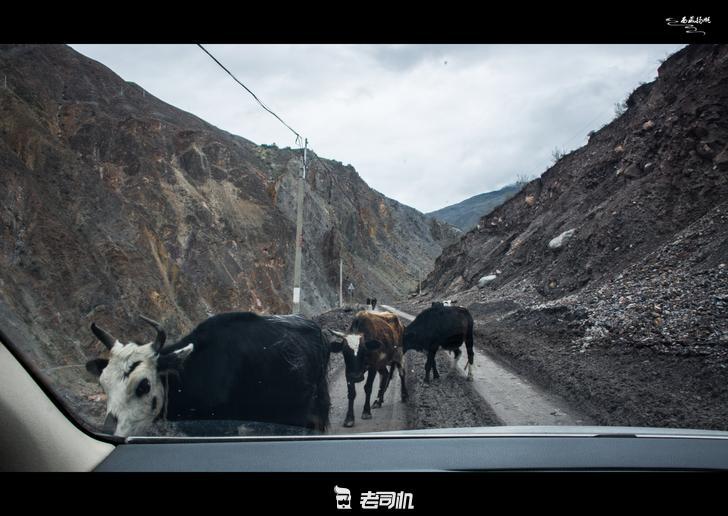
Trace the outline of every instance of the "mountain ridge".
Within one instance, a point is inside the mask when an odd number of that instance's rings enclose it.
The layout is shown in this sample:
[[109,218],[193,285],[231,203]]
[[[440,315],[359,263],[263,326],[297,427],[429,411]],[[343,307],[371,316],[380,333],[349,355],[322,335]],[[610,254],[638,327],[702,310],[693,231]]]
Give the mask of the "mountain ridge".
[[[7,330],[44,368],[79,362],[96,352],[98,345],[87,328],[93,320],[119,337],[144,339],[138,316],[141,312],[164,323],[171,335],[181,335],[214,312],[246,310],[283,314],[291,311],[297,185],[302,159],[300,150],[258,144],[213,126],[195,115],[175,108],[115,74],[107,67],[63,45],[1,45],[0,66],[9,87],[0,89],[0,294],[0,307]],[[353,167],[313,155],[305,181],[302,304],[303,313],[313,313],[338,305],[339,258],[343,260],[345,281],[355,283],[354,301],[364,297],[394,298],[415,288],[418,270],[428,271],[444,246],[458,236],[449,227],[371,189]]]
[[602,128],[590,133],[588,144],[565,155],[516,195],[479,221],[479,225],[443,251],[423,285],[423,295],[411,298],[415,313],[434,300],[455,299],[475,317],[475,342],[535,385],[561,396],[600,425],[716,429],[728,429],[728,311],[728,45],[695,45],[681,49],[659,65],[657,79],[635,89],[626,99],[627,110]]
[[[492,288],[533,273],[538,294],[550,300],[573,292],[616,267],[622,267],[695,218],[717,202],[724,189],[725,175],[722,171],[725,149],[724,129],[720,121],[725,47],[718,45],[696,45],[680,50],[661,65],[655,82],[642,85],[630,94],[625,113],[592,134],[587,145],[567,154],[513,197],[480,220],[480,229],[472,230],[443,252],[424,284],[436,292],[474,287],[482,276],[501,270]],[[576,228],[575,236],[561,250],[549,252],[547,244],[562,233]],[[582,259],[583,244],[590,245],[588,259]],[[654,226],[654,234],[642,232],[644,225]],[[708,99],[698,85],[710,88]],[[627,220],[641,224],[624,224]]]
[[499,189],[475,195],[457,203],[426,213],[427,216],[449,223],[465,232],[470,230],[477,225],[478,221],[498,206],[516,194],[524,185],[516,183],[516,184],[507,185]]

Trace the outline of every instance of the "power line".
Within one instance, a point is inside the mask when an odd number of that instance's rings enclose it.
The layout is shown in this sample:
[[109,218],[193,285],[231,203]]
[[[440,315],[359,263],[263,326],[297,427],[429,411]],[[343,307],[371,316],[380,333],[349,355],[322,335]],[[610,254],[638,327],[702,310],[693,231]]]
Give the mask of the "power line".
[[217,59],[206,49],[201,44],[197,44],[208,56],[250,94],[263,109],[272,115],[278,120],[296,136],[296,144],[303,143],[303,158],[301,172],[298,179],[296,230],[294,266],[293,289],[292,305],[293,313],[300,313],[301,305],[301,289],[302,253],[303,231],[303,209],[304,187],[306,173],[308,140],[301,138],[300,134],[289,125],[279,116],[269,108],[244,84],[239,80]]
[[248,87],[239,80],[217,59],[206,49],[201,44],[197,44],[206,54],[226,72],[240,85],[256,100],[261,107],[272,115],[277,119],[295,135],[297,144],[301,139],[300,134],[291,127],[280,117],[263,103]]

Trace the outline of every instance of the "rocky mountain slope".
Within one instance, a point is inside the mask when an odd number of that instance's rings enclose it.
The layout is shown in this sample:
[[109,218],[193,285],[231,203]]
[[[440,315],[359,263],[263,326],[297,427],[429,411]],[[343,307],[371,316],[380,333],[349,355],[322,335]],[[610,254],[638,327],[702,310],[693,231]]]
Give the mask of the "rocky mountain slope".
[[[80,364],[100,349],[89,330],[91,320],[126,338],[145,340],[149,337],[137,314],[144,313],[163,322],[174,339],[211,314],[239,309],[282,314],[291,310],[295,225],[295,186],[301,166],[301,151],[257,144],[219,129],[150,95],[136,84],[126,82],[107,68],[63,45],[0,46],[0,74],[7,77],[7,87],[0,88],[0,324],[29,353],[40,367],[49,370],[68,364]],[[390,298],[414,289],[418,270],[428,271],[444,246],[452,242],[456,231],[370,189],[352,167],[330,160],[312,160],[305,184],[303,279],[303,313],[312,313],[338,305],[339,256],[343,258],[346,279],[359,287],[354,296]]]
[[[728,164],[726,105],[728,90],[725,46],[690,46],[676,54],[660,66],[658,80],[638,87],[628,98],[626,113],[592,134],[587,145],[566,155],[514,197],[481,220],[481,229],[470,231],[441,255],[424,285],[437,292],[474,287],[482,276],[501,271],[488,288],[500,289],[516,281],[527,279],[537,295],[545,299],[554,299],[613,277],[623,269],[676,238],[678,234],[724,201],[728,190],[726,171]],[[561,246],[549,245],[550,241],[568,231]]]
[[475,227],[480,219],[512,197],[524,186],[519,184],[513,184],[497,190],[476,195],[458,203],[427,213],[428,216],[450,224],[464,231],[468,231]]
[[480,225],[444,251],[424,287],[434,297],[457,295],[460,303],[470,307],[477,319],[482,344],[546,387],[578,401],[601,423],[728,429],[728,169],[728,45],[690,45],[660,64],[656,81],[638,87],[628,98],[626,112],[591,135],[587,145],[566,155],[514,197],[480,220]]

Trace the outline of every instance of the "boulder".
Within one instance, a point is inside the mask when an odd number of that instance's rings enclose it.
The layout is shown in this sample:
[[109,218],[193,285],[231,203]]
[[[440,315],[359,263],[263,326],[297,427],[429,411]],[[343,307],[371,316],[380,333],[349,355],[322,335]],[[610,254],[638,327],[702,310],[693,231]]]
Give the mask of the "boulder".
[[549,241],[548,246],[551,249],[558,249],[562,247],[575,233],[577,229],[572,229],[565,231],[556,237]]
[[728,145],[713,159],[714,164],[721,170],[728,170]]
[[632,179],[637,178],[641,176],[641,170],[637,164],[632,163],[625,167],[622,173],[623,173],[624,177],[630,178]]
[[699,156],[706,159],[711,160],[715,155],[714,151],[708,142],[701,140],[696,146],[696,151]]
[[486,285],[496,279],[497,276],[493,274],[485,276],[484,276],[479,279],[478,283],[478,287],[481,288],[485,287]]

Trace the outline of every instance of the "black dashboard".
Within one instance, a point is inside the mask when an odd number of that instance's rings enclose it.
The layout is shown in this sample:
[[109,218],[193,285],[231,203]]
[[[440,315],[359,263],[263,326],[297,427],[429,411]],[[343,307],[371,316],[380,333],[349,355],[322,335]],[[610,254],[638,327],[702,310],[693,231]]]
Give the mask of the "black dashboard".
[[639,470],[647,471],[728,470],[728,440],[725,436],[709,435],[677,436],[666,434],[621,433],[614,429],[606,433],[558,434],[554,435],[530,433],[514,435],[458,434],[371,435],[355,437],[282,438],[193,440],[182,441],[148,438],[133,438],[120,445],[97,467],[95,471],[192,472],[220,471],[227,472],[306,472],[497,471],[543,471],[547,470],[590,471]]

